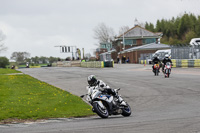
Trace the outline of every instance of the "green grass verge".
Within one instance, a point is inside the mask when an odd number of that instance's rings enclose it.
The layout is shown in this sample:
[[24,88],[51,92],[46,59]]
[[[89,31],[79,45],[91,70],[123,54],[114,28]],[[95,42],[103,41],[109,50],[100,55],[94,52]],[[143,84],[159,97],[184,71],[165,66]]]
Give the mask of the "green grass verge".
[[[32,66],[46,66],[49,64],[35,64]],[[26,67],[26,65],[19,65],[19,67]],[[29,66],[31,66],[33,65],[29,64]]]
[[34,120],[38,119],[53,118],[78,117],[92,115],[91,107],[83,101],[81,98],[71,94],[70,93],[40,81],[27,75],[0,75],[0,120],[13,119],[32,119]]
[[[0,74],[7,74],[16,73],[20,73],[22,72],[12,69],[0,69]],[[1,82],[1,81],[0,80],[0,82]]]
[[[15,66],[16,67],[26,67],[26,64],[22,65],[17,64],[19,63],[14,62],[10,62],[10,64],[5,67],[7,68],[11,68],[14,64]],[[48,66],[48,64],[34,64],[33,66]],[[32,66],[32,62],[31,64],[30,62],[29,66]]]

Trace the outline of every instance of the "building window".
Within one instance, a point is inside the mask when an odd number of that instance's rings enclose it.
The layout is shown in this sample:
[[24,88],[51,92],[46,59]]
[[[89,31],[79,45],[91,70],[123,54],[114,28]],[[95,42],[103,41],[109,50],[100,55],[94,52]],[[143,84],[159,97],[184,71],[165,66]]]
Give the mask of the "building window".
[[134,45],[138,44],[136,43],[136,39],[133,40],[133,45]]
[[125,39],[125,45],[136,45],[136,40]]
[[142,39],[142,44],[146,44],[146,39]]
[[156,38],[148,38],[146,39],[142,39],[142,44],[146,44],[155,43],[156,42]]

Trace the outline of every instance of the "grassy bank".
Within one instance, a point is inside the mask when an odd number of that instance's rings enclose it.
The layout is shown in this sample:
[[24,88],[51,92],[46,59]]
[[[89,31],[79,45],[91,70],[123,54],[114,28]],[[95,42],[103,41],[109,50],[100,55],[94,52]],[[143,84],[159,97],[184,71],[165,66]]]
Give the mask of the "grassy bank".
[[3,68],[0,72],[0,120],[13,119],[41,119],[46,118],[69,117],[74,117],[85,116],[93,114],[90,106],[83,102],[81,98],[78,97],[60,89],[43,82],[24,74],[18,75],[2,75],[9,72],[3,72]]
[[[19,73],[22,73],[13,69],[1,69],[0,67],[0,75],[5,74]],[[1,81],[0,80],[0,82],[1,82]]]

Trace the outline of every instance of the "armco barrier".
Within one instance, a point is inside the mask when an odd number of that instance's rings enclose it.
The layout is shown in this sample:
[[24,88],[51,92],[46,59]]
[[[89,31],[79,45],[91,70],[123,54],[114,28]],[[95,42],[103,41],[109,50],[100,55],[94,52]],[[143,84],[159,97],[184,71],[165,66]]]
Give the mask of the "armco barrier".
[[[191,67],[200,68],[200,59],[171,59],[172,61],[173,66],[171,67],[180,67],[184,68]],[[141,65],[142,64],[146,64],[146,60],[140,60]]]

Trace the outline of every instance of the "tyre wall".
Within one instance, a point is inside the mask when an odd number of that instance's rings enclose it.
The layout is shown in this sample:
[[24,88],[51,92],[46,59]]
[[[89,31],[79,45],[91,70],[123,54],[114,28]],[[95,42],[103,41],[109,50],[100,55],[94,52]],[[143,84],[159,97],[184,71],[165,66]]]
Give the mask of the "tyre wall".
[[81,67],[92,68],[99,68],[110,67],[114,67],[114,62],[112,61],[105,62],[101,61],[92,61],[90,62],[81,62]]

